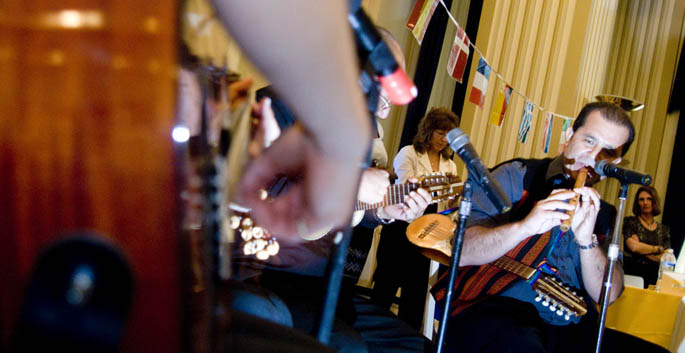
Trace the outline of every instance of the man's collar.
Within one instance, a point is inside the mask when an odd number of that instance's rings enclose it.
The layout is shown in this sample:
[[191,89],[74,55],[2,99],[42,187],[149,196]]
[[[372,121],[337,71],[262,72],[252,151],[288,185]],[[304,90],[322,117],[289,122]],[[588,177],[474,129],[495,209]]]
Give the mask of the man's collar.
[[547,170],[545,177],[545,181],[548,182],[552,179],[554,179],[554,185],[558,186],[565,182],[569,180],[568,176],[564,172],[563,163],[563,159],[561,155],[560,155],[553,159],[550,163]]

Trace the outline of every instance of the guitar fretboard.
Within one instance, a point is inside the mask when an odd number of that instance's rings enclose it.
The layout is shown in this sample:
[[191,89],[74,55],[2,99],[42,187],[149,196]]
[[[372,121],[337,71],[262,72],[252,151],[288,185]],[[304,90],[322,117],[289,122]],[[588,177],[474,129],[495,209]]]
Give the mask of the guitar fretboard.
[[355,211],[375,209],[404,202],[404,198],[412,191],[417,190],[421,185],[417,183],[405,183],[403,184],[394,184],[389,186],[386,195],[382,201],[377,203],[365,203],[358,200],[355,206]]
[[536,270],[517,261],[506,256],[503,256],[493,262],[492,264],[500,268],[513,273],[527,280],[531,278],[535,274]]

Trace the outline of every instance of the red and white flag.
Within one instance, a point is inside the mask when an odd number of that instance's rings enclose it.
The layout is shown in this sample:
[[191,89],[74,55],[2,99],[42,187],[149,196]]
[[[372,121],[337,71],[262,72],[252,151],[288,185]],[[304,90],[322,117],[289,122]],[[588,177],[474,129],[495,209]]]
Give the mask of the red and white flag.
[[462,83],[463,76],[470,51],[469,44],[470,46],[470,41],[464,30],[459,25],[452,46],[447,66],[448,73],[460,83]]
[[471,93],[469,99],[473,103],[477,105],[482,108],[486,97],[491,68],[490,67],[485,60],[481,57],[479,60],[478,66],[472,85]]

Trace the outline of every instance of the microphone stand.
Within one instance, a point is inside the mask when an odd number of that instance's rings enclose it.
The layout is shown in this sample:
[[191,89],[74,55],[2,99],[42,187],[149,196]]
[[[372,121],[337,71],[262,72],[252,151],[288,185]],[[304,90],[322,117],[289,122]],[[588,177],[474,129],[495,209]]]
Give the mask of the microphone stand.
[[[352,226],[346,226],[343,232],[339,230],[335,232],[334,245],[333,253],[329,259],[326,274],[326,288],[323,305],[319,319],[319,324],[316,337],[322,344],[328,345],[333,326],[339,294],[341,288],[344,271],[344,266],[347,256],[352,234]],[[377,128],[375,117],[375,111],[378,104],[380,89],[377,83],[373,80],[372,76],[364,68],[361,73],[360,82],[362,89],[366,96],[367,108],[370,114],[371,123],[375,132]],[[370,143],[366,160],[367,168],[370,164],[372,147]],[[356,185],[360,185],[361,175],[366,167],[361,170]],[[351,213],[347,224],[352,224],[352,215]],[[353,204],[351,209],[355,209]]]
[[336,308],[342,283],[343,271],[351,239],[351,227],[347,226],[343,231],[336,231],[334,241],[337,245],[335,246],[333,254],[329,260],[326,277],[326,289],[323,306],[319,322],[320,322],[317,333],[317,339],[322,343],[328,345],[333,326]]
[[600,351],[606,322],[606,313],[608,306],[610,292],[612,285],[611,281],[613,274],[615,265],[619,255],[620,249],[620,235],[628,188],[629,184],[627,183],[621,183],[619,194],[619,206],[613,231],[611,242],[609,246],[607,257],[608,261],[604,274],[602,292],[600,298],[600,313],[598,335],[595,353],[599,353]]
[[459,211],[459,219],[455,233],[449,271],[447,289],[444,306],[441,317],[437,338],[437,343],[436,352],[441,353],[444,347],[443,343],[449,315],[449,308],[453,292],[453,287],[457,276],[464,235],[466,227],[466,223],[471,211],[473,190],[472,189],[471,182],[467,179],[464,184]]

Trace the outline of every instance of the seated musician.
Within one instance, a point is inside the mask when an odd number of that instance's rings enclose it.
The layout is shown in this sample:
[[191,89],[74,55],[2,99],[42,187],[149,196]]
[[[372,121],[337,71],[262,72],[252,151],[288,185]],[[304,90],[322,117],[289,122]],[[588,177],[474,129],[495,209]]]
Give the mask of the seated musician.
[[[634,139],[634,127],[625,112],[617,106],[606,103],[590,103],[583,108],[567,132],[567,140],[561,155],[553,159],[531,160],[516,159],[504,163],[494,169],[493,174],[514,205],[511,211],[499,215],[481,188],[474,184],[473,206],[465,235],[460,263],[460,271],[450,309],[445,345],[450,352],[594,352],[598,332],[596,303],[600,301],[604,269],[608,260],[597,241],[595,228],[598,214],[602,217],[599,194],[591,186],[600,180],[592,168],[599,159],[618,163]],[[541,269],[537,274],[548,272],[573,288],[586,304],[587,314],[580,316],[573,315],[557,304],[539,297],[529,283],[514,274],[489,265],[505,255],[528,266]],[[638,352],[665,351],[661,347],[617,331],[605,329],[602,352],[634,351]],[[623,269],[617,263],[608,302],[613,302],[623,291]],[[566,201],[579,194],[578,202],[568,232],[561,232],[559,225],[571,217],[565,212],[575,208]],[[583,167],[590,170],[584,187],[574,188],[574,181]],[[434,288],[438,301],[444,301],[446,276]]]
[[[298,234],[313,241],[291,241],[286,237],[279,237],[275,234],[279,238],[280,252],[265,262],[241,254],[240,249],[234,254],[235,276],[241,280],[233,291],[233,309],[257,316],[310,333],[315,331],[325,292],[325,271],[333,246],[334,235],[330,234],[319,238],[308,234]],[[388,311],[353,293],[353,287],[344,285],[341,291],[330,344],[335,349],[342,352],[423,352],[429,344],[421,334],[411,328]],[[395,219],[410,221],[421,215],[431,200],[431,196],[422,188],[409,193],[404,202],[367,211],[361,225],[372,228],[381,223],[388,223]],[[380,169],[368,169],[363,174],[357,199],[373,203],[381,201],[389,185],[388,173]],[[387,36],[387,32],[380,31],[396,57],[399,45]],[[278,107],[277,111],[283,111],[284,105],[275,97],[271,97],[271,104]],[[383,100],[377,112],[387,116],[387,103]],[[292,121],[292,119],[281,119],[277,117],[277,121]]]

